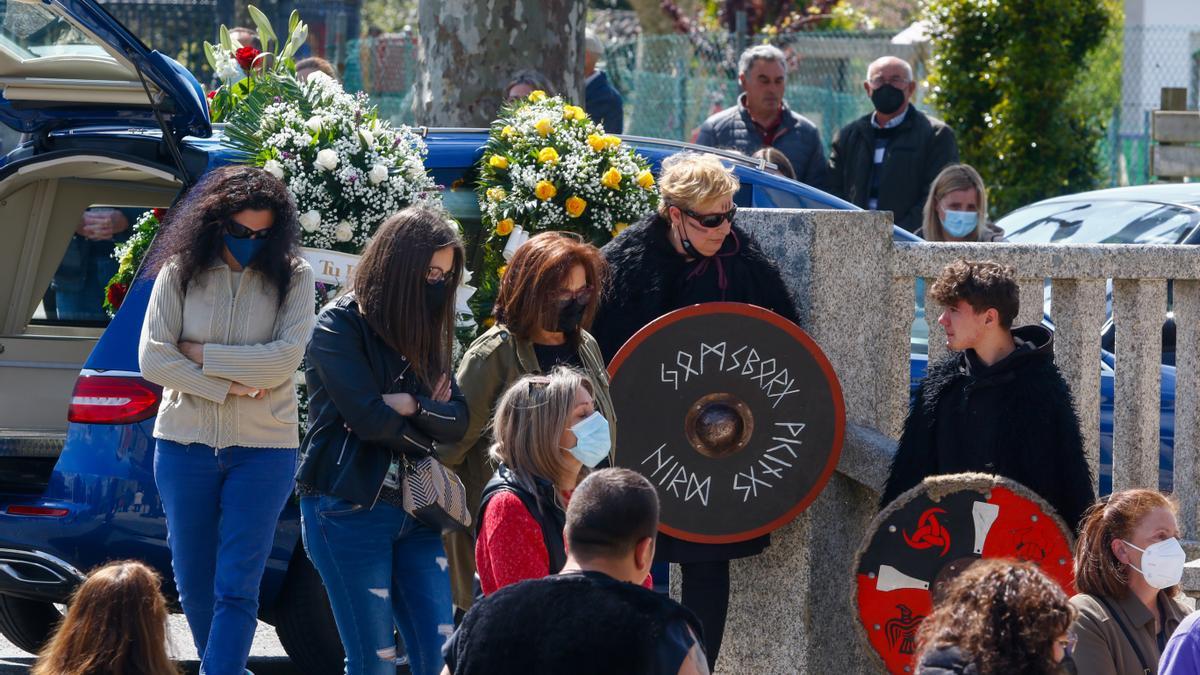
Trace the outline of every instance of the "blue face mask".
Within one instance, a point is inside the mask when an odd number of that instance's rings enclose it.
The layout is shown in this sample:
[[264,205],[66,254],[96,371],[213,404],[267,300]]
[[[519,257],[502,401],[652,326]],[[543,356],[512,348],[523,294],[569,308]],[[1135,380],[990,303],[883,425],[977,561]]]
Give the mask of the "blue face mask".
[[578,440],[574,448],[564,448],[583,464],[591,469],[608,457],[611,446],[611,441],[608,420],[597,410],[591,415],[570,428]]
[[247,267],[254,258],[262,249],[266,244],[268,240],[262,239],[236,238],[229,234],[224,234],[224,243],[234,258],[243,268]]
[[960,211],[946,210],[943,222],[943,227],[948,235],[959,238],[964,237],[972,233],[976,230],[978,223],[978,213],[974,211]]

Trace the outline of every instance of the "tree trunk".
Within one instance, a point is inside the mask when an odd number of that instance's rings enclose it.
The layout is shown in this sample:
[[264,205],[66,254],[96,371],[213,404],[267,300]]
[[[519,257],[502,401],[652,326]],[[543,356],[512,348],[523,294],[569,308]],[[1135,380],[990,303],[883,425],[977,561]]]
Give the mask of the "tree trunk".
[[581,106],[583,102],[583,63],[586,4],[585,0],[492,0],[486,3],[475,0],[420,0],[419,14],[421,66],[413,105],[415,117],[419,124],[433,126],[485,127],[494,119],[503,101],[505,85],[518,70],[535,69],[545,75],[556,92]]

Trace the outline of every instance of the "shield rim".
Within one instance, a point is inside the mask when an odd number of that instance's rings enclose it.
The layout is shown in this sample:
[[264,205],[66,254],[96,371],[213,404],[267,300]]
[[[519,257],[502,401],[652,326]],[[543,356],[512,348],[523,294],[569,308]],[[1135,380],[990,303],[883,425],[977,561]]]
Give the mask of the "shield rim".
[[704,544],[722,544],[743,542],[768,534],[788,524],[811,505],[826,487],[839,463],[844,445],[846,423],[844,394],[834,368],[822,349],[802,328],[772,311],[754,304],[723,301],[697,304],[671,311],[645,325],[626,341],[614,356],[607,369],[611,387],[621,367],[639,345],[662,329],[686,319],[720,313],[739,315],[762,320],[784,331],[804,346],[817,363],[833,396],[835,417],[832,450],[826,463],[811,490],[788,511],[762,526],[736,534],[716,535],[697,534],[666,525],[660,521],[658,528],[660,532],[685,541]]

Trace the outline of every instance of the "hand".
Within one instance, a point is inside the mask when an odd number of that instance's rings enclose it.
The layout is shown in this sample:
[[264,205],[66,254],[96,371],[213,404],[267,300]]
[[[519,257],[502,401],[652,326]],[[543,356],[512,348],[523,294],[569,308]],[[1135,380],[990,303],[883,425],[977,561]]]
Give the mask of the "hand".
[[438,381],[430,398],[434,401],[444,403],[450,400],[451,394],[451,380],[447,374],[443,374]]
[[417,412],[417,404],[416,400],[412,395],[405,393],[398,393],[396,394],[383,394],[383,400],[387,405],[403,416],[411,416]]
[[203,365],[204,361],[203,355],[204,353],[204,345],[200,343],[185,341],[178,342],[178,348],[184,356],[198,365]]
[[262,389],[247,386],[238,382],[233,382],[230,388],[229,393],[234,396],[245,396],[250,398],[257,399],[261,397],[263,393]]
[[107,241],[112,239],[115,234],[125,230],[128,226],[128,222],[123,213],[115,209],[98,208],[85,210],[75,232],[93,241]]

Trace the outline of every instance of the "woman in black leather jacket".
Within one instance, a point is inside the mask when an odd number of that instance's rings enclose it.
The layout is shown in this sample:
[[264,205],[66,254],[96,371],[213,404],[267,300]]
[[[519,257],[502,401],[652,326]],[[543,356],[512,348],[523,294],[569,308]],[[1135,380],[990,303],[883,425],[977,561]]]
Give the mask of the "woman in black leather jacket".
[[440,648],[452,628],[450,585],[440,533],[403,510],[400,489],[403,458],[433,454],[437,444],[461,440],[469,421],[466,403],[451,375],[450,364],[454,324],[454,295],[463,267],[463,247],[455,229],[442,212],[410,206],[382,224],[354,272],[351,291],[323,309],[306,354],[310,423],[296,480],[300,484],[303,542],[323,580],[346,653],[346,675],[395,673],[396,649],[393,626],[402,633],[413,675],[435,675],[442,667]]

